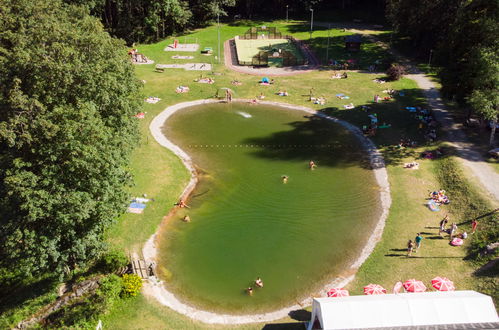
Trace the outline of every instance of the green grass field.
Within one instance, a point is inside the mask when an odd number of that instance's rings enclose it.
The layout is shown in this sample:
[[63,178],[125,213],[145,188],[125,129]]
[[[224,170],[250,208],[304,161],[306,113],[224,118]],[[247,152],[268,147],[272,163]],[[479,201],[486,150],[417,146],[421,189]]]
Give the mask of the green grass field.
[[[259,86],[259,77],[234,72],[217,63],[217,43],[217,28],[213,26],[192,32],[188,37],[198,38],[201,48],[209,46],[215,50],[214,56],[206,57],[196,53],[184,53],[196,57],[192,62],[212,62],[217,75],[212,76],[216,81],[214,85],[199,84],[192,81],[201,73],[174,69],[159,73],[154,71],[154,65],[136,65],[137,78],[145,81],[143,95],[161,97],[158,104],[144,104],[145,118],[140,123],[141,139],[137,143],[130,167],[135,183],[130,189],[131,195],[141,195],[145,193],[156,201],[149,205],[143,214],[124,214],[107,233],[108,242],[114,247],[139,252],[143,244],[156,230],[182,191],[190,175],[177,157],[156,143],[148,130],[150,121],[168,106],[185,101],[212,98],[219,87],[232,87],[236,98],[253,98],[263,92],[268,100],[307,106],[330,114],[359,126],[368,123],[367,114],[360,109],[345,110],[342,105],[352,102],[356,106],[371,105],[381,121],[391,123],[391,128],[380,130],[373,140],[384,153],[391,186],[392,205],[382,238],[371,255],[357,273],[354,281],[347,286],[352,294],[362,294],[362,287],[372,282],[381,284],[390,290],[394,282],[414,277],[428,282],[434,276],[447,276],[455,282],[457,289],[479,289],[488,285],[499,285],[497,278],[474,276],[475,264],[465,260],[466,246],[458,248],[449,246],[448,240],[435,237],[439,220],[447,213],[457,222],[465,221],[466,217],[462,210],[466,208],[465,201],[454,201],[440,212],[432,213],[423,205],[428,191],[441,188],[449,190],[437,174],[443,161],[419,160],[420,168],[415,171],[403,169],[401,164],[414,160],[427,146],[411,149],[394,149],[401,136],[422,141],[422,132],[418,131],[417,122],[403,107],[408,106],[425,106],[425,101],[415,83],[407,79],[379,85],[370,81],[385,74],[350,73],[348,79],[330,80],[331,72],[326,69],[294,76],[278,77],[273,86]],[[209,325],[194,321],[163,306],[153,299],[140,296],[118,302],[109,313],[101,317],[104,327],[110,329],[260,329],[266,325],[260,323],[238,326]],[[308,43],[321,59],[325,58],[328,33],[332,36],[328,57],[336,59],[349,58],[349,54],[344,51],[342,39],[346,33],[338,30],[317,29]],[[26,299],[15,308],[4,310],[0,320],[0,328],[11,328],[45,304],[53,294],[52,290],[44,296]],[[164,47],[172,42],[172,38],[153,44],[137,46],[138,50],[157,63],[183,63],[170,57],[175,53],[162,51]],[[358,56],[362,65],[391,56],[373,42],[366,42]],[[294,21],[289,23],[271,22],[283,32],[302,40],[309,39],[307,23]],[[375,94],[380,94],[383,89],[403,90],[406,95],[389,102],[374,105],[372,99]],[[425,232],[422,248],[410,259],[404,253],[408,238],[413,240],[417,232]],[[232,24],[221,26],[221,37],[223,41],[245,32],[249,26]],[[315,105],[307,100],[311,87],[316,95],[328,98],[325,106]],[[298,324],[289,317],[272,323],[288,323],[280,328],[273,325],[271,329],[291,329]],[[175,94],[175,87],[179,85],[187,85],[191,88],[188,94]],[[274,94],[280,89],[287,89],[290,95],[284,98]],[[352,97],[348,100],[340,100],[334,97],[339,92]],[[232,79],[242,81],[242,86],[231,86]],[[468,223],[459,228],[469,229]],[[466,185],[466,181],[460,181],[459,185]]]

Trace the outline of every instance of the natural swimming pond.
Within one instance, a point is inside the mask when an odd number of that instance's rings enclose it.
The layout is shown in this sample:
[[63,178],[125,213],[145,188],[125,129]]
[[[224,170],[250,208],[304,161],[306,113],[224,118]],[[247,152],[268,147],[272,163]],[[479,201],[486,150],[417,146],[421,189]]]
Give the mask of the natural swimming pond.
[[[341,126],[324,119],[299,111],[267,106],[234,103],[230,104],[210,104],[182,109],[170,117],[164,125],[164,134],[188,154],[198,169],[200,181],[187,203],[190,208],[180,210],[168,221],[161,234],[159,270],[167,288],[185,302],[207,310],[238,314],[269,311],[294,304],[309,296],[336,277],[348,274],[349,266],[358,257],[380,215],[378,187],[363,150],[355,137]],[[258,277],[263,278],[264,288],[255,288],[253,281]],[[244,291],[249,286],[253,286],[254,292],[250,298]],[[315,170],[308,169],[310,159],[318,165]],[[189,215],[191,223],[180,221],[184,215]],[[282,181],[283,174],[289,178],[287,184]]]

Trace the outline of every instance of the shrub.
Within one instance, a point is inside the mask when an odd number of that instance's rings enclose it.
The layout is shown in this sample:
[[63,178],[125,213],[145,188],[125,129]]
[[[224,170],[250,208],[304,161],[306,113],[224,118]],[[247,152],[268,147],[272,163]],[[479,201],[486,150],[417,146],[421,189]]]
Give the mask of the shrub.
[[128,297],[135,296],[140,292],[142,285],[142,280],[138,275],[134,274],[125,274],[123,277],[123,283],[122,296]]
[[129,262],[128,259],[122,250],[112,250],[103,254],[100,258],[96,265],[97,269],[101,271],[106,273],[110,273],[128,265]]
[[396,81],[403,77],[404,74],[406,74],[406,70],[404,66],[394,63],[393,62],[386,72],[387,75],[390,80],[395,81]]

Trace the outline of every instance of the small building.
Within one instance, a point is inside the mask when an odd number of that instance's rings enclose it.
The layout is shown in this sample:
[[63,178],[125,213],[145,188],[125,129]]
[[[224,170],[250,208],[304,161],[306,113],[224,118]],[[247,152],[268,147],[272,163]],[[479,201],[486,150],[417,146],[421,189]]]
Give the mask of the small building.
[[361,35],[350,35],[345,37],[345,47],[347,51],[360,51],[361,46],[362,42],[362,38]]
[[361,328],[398,329],[402,328],[407,329],[467,329],[499,329],[499,319],[491,297],[474,291],[450,291],[448,292],[430,292],[375,295],[352,296],[333,298],[315,298],[313,302],[311,320],[308,325],[307,330],[318,329],[357,329]]

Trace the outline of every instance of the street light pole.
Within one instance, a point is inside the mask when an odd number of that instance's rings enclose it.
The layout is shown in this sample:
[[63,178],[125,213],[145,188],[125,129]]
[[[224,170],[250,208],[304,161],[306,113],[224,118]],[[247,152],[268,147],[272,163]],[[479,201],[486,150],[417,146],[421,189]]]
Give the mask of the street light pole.
[[288,11],[289,5],[286,5],[286,24],[288,21]]
[[328,37],[327,41],[326,56],[326,65],[328,65],[329,59],[329,52],[330,38],[330,34],[331,24],[329,24],[328,27]]
[[220,64],[221,59],[220,48],[221,50],[220,43],[220,31],[219,14],[219,10],[217,13],[217,17],[218,33],[218,64]]
[[311,18],[310,33],[310,39],[312,38],[313,26],[313,17],[314,9],[311,8],[310,10],[311,12]]

